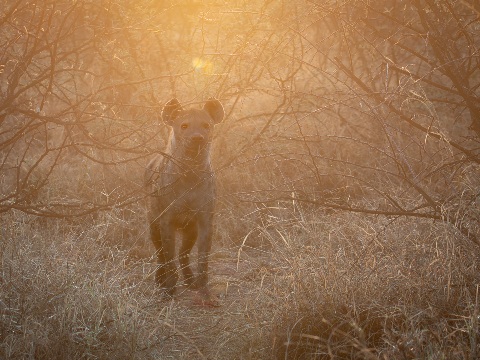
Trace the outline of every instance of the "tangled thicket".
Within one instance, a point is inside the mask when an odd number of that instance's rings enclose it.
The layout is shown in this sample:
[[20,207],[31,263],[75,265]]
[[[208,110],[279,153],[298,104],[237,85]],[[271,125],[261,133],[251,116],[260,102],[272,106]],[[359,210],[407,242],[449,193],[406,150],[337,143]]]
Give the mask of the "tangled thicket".
[[[151,307],[149,243],[145,243],[142,174],[149,157],[162,149],[168,131],[158,120],[163,102],[175,96],[195,105],[213,96],[221,99],[227,109],[227,120],[216,129],[213,152],[218,186],[218,207],[216,225],[217,256],[239,262],[248,251],[268,251],[269,257],[247,255],[256,272],[234,277],[246,303],[259,303],[248,318],[224,317],[240,328],[241,337],[226,321],[204,332],[219,350],[207,350],[182,331],[180,343],[200,357],[222,358],[229,344],[236,343],[234,358],[278,357],[283,358],[476,358],[478,354],[478,266],[480,238],[480,56],[480,9],[474,0],[304,1],[196,1],[192,0],[80,1],[54,0],[39,2],[7,0],[0,8],[0,213],[1,224],[0,335],[2,356],[73,357],[156,357],[159,344],[168,348],[171,308],[161,322],[143,309]],[[139,338],[124,329],[147,324]],[[192,355],[180,349],[177,357]],[[87,261],[85,269],[74,257]],[[100,277],[87,275],[90,267]]]

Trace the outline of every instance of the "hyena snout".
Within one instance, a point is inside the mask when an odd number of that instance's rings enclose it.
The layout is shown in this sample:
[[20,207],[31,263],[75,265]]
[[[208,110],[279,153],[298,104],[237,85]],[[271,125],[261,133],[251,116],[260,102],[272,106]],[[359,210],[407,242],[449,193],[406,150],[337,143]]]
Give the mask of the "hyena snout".
[[200,133],[194,133],[188,140],[186,146],[192,148],[199,148],[205,146],[207,143],[206,139],[207,139],[205,135]]
[[201,144],[205,142],[205,136],[203,134],[199,133],[194,133],[190,139],[191,143],[196,144]]
[[204,153],[207,149],[210,142],[209,139],[209,134],[206,134],[197,132],[192,134],[187,138],[183,140],[183,145],[187,154],[192,154],[192,156],[196,156],[200,152]]

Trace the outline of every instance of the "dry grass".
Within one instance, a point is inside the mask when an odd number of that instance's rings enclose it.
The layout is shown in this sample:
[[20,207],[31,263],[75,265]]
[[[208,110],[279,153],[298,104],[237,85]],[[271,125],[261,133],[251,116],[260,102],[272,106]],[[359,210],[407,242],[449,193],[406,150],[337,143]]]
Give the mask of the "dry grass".
[[[10,359],[114,358],[119,359],[320,359],[341,358],[372,359],[475,359],[479,352],[478,313],[478,250],[461,241],[442,224],[398,219],[389,221],[346,214],[328,214],[298,209],[293,213],[251,225],[253,230],[234,247],[217,246],[212,256],[212,288],[222,302],[221,308],[210,309],[194,305],[194,294],[182,290],[175,300],[164,300],[154,289],[151,274],[155,265],[151,255],[153,250],[141,230],[131,233],[113,212],[93,222],[85,219],[76,223],[38,219],[14,212],[2,216],[0,299],[1,358]],[[142,224],[140,214],[129,225]],[[259,249],[249,244],[263,244]]]
[[[480,248],[454,229],[478,235],[480,219],[478,149],[478,132],[471,131],[469,102],[478,95],[477,29],[476,12],[438,20],[438,32],[418,24],[420,9],[403,2],[188,1],[187,11],[173,1],[120,2],[19,2],[10,14],[0,9],[5,51],[0,93],[8,95],[1,111],[0,193],[6,213],[0,214],[0,359],[480,359],[479,310]],[[154,289],[155,262],[141,203],[130,204],[145,195],[141,178],[148,155],[162,150],[169,131],[157,121],[161,104],[174,95],[194,104],[213,95],[224,101],[228,119],[217,126],[212,155],[216,172],[218,199],[210,284],[223,306],[211,309],[195,305],[196,293],[181,289],[174,300],[164,298]],[[432,214],[451,223],[413,218],[379,217],[323,209],[280,200],[292,195],[299,199],[322,200],[372,210],[410,209],[418,215]],[[39,208],[59,203],[58,211],[110,209],[67,220],[37,218],[12,209]],[[444,42],[448,65],[433,49],[436,32],[447,35]],[[455,79],[445,76],[450,65]],[[455,80],[467,88],[455,90]],[[65,148],[53,150],[65,141]]]

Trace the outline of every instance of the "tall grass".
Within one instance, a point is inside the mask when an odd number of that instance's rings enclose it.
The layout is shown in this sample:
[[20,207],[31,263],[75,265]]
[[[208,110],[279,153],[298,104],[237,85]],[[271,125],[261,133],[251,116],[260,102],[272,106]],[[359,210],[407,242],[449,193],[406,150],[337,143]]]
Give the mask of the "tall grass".
[[[328,359],[335,358],[380,359],[474,359],[479,355],[478,300],[478,251],[443,224],[404,219],[384,219],[298,208],[293,212],[285,211],[252,223],[250,233],[228,246],[217,241],[211,260],[211,287],[222,302],[222,307],[214,309],[197,307],[189,291],[181,290],[175,300],[165,300],[154,289],[152,276],[155,266],[152,247],[140,231],[134,235],[119,237],[126,231],[113,212],[98,220],[84,219],[68,223],[63,220],[44,220],[13,212],[2,216],[0,299],[0,357],[7,359],[94,359],[193,359]],[[217,220],[217,228],[234,219],[224,217]],[[128,225],[139,226],[143,220],[140,215]]]

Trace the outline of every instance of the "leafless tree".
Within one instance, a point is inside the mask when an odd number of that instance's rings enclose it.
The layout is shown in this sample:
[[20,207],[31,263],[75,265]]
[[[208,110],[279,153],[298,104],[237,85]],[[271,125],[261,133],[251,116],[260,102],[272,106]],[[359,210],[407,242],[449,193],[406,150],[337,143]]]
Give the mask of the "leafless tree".
[[479,54],[479,8],[468,0],[425,1],[415,0],[365,2],[309,1],[300,3],[283,1],[224,2],[166,1],[48,1],[40,3],[9,1],[0,9],[1,56],[0,111],[0,213],[14,209],[43,216],[72,216],[133,204],[144,196],[138,179],[148,155],[161,149],[166,130],[158,123],[159,104],[176,95],[197,103],[213,95],[226,103],[227,121],[218,129],[214,156],[224,204],[267,204],[272,201],[301,202],[333,209],[394,217],[409,216],[446,222],[478,245],[479,220]]

